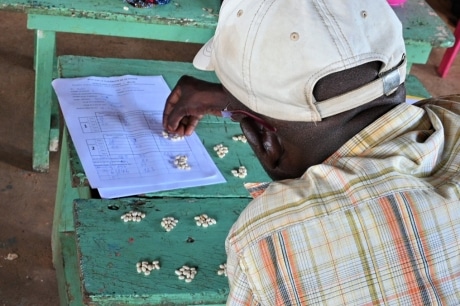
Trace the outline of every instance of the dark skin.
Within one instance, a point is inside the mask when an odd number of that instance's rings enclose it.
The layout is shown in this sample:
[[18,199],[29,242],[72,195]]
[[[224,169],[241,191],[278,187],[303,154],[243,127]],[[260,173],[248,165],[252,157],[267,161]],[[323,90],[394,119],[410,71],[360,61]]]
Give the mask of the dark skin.
[[[405,88],[402,84],[392,95],[381,97],[367,104],[337,115],[326,118],[318,122],[302,122],[278,120],[253,112],[229,93],[221,84],[210,83],[190,77],[184,76],[179,81],[168,98],[163,115],[163,124],[166,131],[183,135],[189,135],[193,132],[199,121],[206,114],[212,114],[220,116],[220,111],[228,105],[229,110],[245,110],[258,116],[276,128],[276,132],[269,131],[256,121],[249,117],[243,118],[240,122],[241,128],[253,150],[267,173],[274,180],[280,180],[300,177],[310,166],[322,163],[346,142],[361,130],[395,106],[405,101]],[[375,79],[378,73],[379,63],[374,62],[327,76],[318,82],[313,92],[318,102],[349,91]]]

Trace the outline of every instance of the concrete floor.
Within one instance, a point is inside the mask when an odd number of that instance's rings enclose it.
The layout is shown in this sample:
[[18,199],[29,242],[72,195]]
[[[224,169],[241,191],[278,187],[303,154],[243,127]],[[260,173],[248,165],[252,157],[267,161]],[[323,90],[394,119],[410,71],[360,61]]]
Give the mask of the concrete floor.
[[[34,80],[33,61],[33,32],[26,29],[26,19],[23,14],[0,12],[0,174],[0,306],[58,305],[57,285],[51,259],[50,238],[59,158],[58,153],[51,153],[50,173],[36,173],[31,171]],[[134,58],[144,58],[168,60],[191,61],[199,46],[128,39],[61,34],[58,38],[58,54],[66,54]],[[447,77],[441,80],[435,72],[444,53],[445,49],[435,49],[426,65],[415,65],[411,72],[418,77],[433,96],[460,93],[460,55],[456,60]],[[430,0],[429,2],[446,21],[449,17],[449,0]],[[8,254],[18,254],[17,259],[8,260]]]

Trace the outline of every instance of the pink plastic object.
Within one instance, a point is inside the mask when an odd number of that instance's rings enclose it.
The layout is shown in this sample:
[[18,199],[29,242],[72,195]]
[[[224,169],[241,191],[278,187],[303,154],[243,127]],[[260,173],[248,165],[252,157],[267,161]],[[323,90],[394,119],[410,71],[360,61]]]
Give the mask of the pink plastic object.
[[446,50],[440,64],[438,68],[438,72],[439,74],[442,78],[446,77],[451,66],[456,56],[460,49],[460,22],[458,22],[454,33],[455,39],[455,41],[454,46],[451,47]]
[[405,0],[387,0],[391,7],[392,6],[401,6],[407,1]]

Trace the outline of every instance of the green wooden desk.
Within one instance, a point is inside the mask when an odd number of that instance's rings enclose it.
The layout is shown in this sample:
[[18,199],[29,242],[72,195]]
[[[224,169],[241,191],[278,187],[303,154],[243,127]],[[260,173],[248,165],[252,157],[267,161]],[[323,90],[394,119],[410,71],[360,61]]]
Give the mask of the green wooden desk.
[[[224,304],[228,293],[227,278],[216,273],[220,264],[225,262],[224,240],[231,225],[250,200],[250,196],[243,184],[247,182],[263,182],[270,181],[248,144],[232,140],[232,136],[241,134],[239,124],[219,117],[209,116],[197,126],[197,133],[227,182],[222,184],[160,192],[120,200],[99,200],[89,185],[66,129],[63,134],[52,238],[53,260],[57,274],[61,305],[141,305],[177,304],[182,305],[202,304],[209,305]],[[214,73],[198,71],[189,63],[110,59],[64,56],[58,59],[59,77],[74,77],[92,75],[104,76],[130,74],[141,75],[162,74],[169,86],[173,86],[181,75],[186,74],[212,81],[217,81]],[[143,259],[160,260],[162,268],[147,277],[136,272],[135,263]],[[184,264],[198,267],[199,272],[192,284],[179,281],[173,271]],[[119,216],[135,207],[146,213],[146,219],[139,223],[124,223]],[[205,229],[196,226],[192,217],[205,213],[217,219],[216,226]],[[172,216],[179,220],[177,228],[167,234],[159,225],[161,217]],[[245,179],[235,178],[230,171],[243,163],[249,172]],[[223,158],[219,158],[212,148],[221,142],[229,148],[229,154]]]
[[[59,143],[59,110],[51,89],[51,79],[56,76],[56,32],[63,32],[96,35],[106,35],[183,42],[205,43],[213,34],[217,21],[217,14],[221,0],[174,0],[169,4],[149,9],[134,8],[119,0],[104,0],[96,1],[86,0],[72,1],[50,0],[13,0],[0,0],[0,9],[27,13],[28,18],[27,27],[35,31],[35,102],[33,144],[33,170],[45,173],[49,168],[49,151],[57,151]],[[414,63],[425,64],[433,47],[451,47],[455,40],[449,29],[424,0],[408,0],[405,5],[394,9],[404,26],[404,36],[407,48],[408,68]]]
[[[248,144],[233,141],[232,136],[241,134],[239,124],[219,117],[208,116],[197,126],[197,133],[226,180],[224,184],[167,191],[130,198],[109,200],[99,200],[96,192],[90,188],[79,159],[65,128],[62,137],[61,156],[53,224],[52,239],[53,261],[56,269],[61,305],[162,305],[166,304],[189,305],[195,304],[214,305],[224,304],[228,293],[227,278],[217,274],[218,267],[225,261],[224,241],[231,225],[250,200],[249,194],[242,184],[246,182],[266,182],[270,181]],[[125,59],[96,58],[73,56],[61,56],[58,60],[59,77],[108,76],[129,74],[140,75],[162,74],[169,86],[173,87],[181,75],[187,74],[210,81],[217,81],[214,73],[195,70],[190,63],[167,62]],[[135,263],[144,259],[161,261],[163,267],[147,277],[136,273]],[[200,269],[193,283],[180,282],[173,271],[184,264],[196,266]],[[206,229],[195,227],[192,217],[205,212],[218,220],[216,227]],[[121,214],[136,208],[146,213],[147,217],[142,222],[126,224],[120,220]],[[428,93],[415,77],[409,76],[406,85],[411,95],[429,97]],[[168,234],[158,224],[164,216],[172,216],[179,220],[179,226]],[[248,168],[248,176],[243,180],[232,175],[230,170],[241,164]],[[229,149],[230,154],[221,159],[213,152],[213,146],[223,142]]]

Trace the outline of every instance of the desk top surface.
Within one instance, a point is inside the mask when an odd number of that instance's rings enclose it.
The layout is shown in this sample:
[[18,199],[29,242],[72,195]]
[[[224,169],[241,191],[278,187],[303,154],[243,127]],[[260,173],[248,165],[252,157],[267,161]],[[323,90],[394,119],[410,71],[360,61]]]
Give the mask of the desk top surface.
[[[217,199],[170,198],[147,200],[132,198],[117,200],[79,200],[75,202],[76,241],[79,257],[84,299],[98,305],[159,305],[224,304],[228,293],[228,281],[224,274],[219,274],[220,266],[226,262],[226,258],[224,242],[230,228],[250,200],[241,198]],[[193,280],[189,283],[179,279],[175,271],[185,265],[196,268],[198,272]],[[150,276],[136,271],[136,263],[142,261],[159,261],[160,269],[151,270]],[[120,217],[131,211],[146,213],[141,222],[124,222]],[[216,224],[207,227],[197,226],[195,217],[204,214],[216,220]],[[160,225],[164,217],[172,217],[179,222],[169,233]]]
[[[136,8],[121,0],[102,0],[96,1],[86,0],[72,1],[50,0],[18,0],[14,1],[0,0],[0,10],[8,10],[40,15],[65,16],[77,18],[84,18],[104,20],[111,20],[129,22],[187,26],[195,27],[214,28],[217,23],[220,0],[174,0],[168,4],[151,8]],[[409,0],[401,7],[395,7],[394,11],[402,22],[404,35],[406,42],[423,44],[428,43],[434,47],[451,47],[454,42],[454,36],[446,24],[424,0]],[[56,31],[60,31],[57,26]]]

